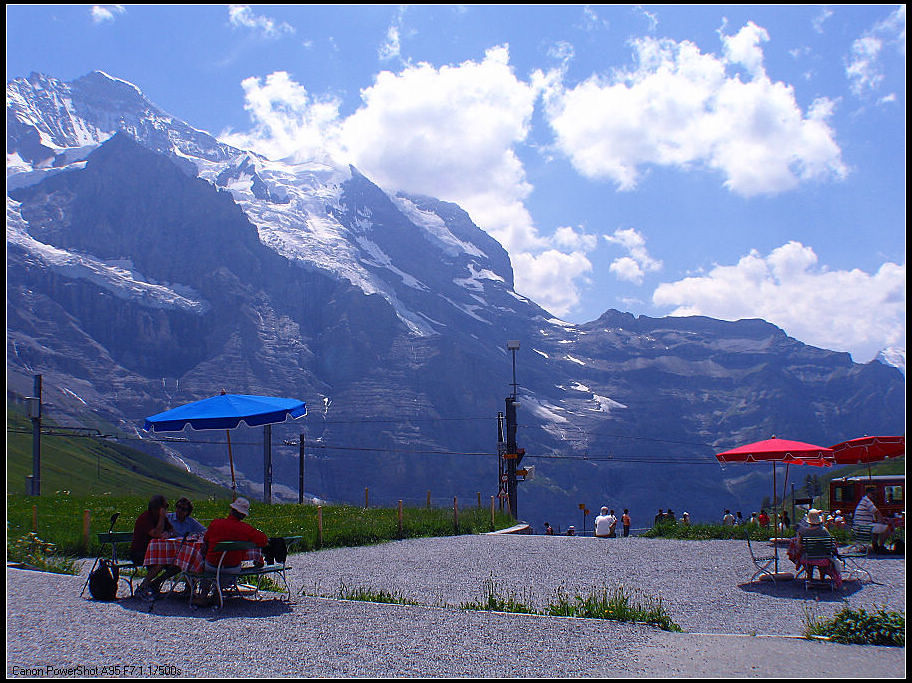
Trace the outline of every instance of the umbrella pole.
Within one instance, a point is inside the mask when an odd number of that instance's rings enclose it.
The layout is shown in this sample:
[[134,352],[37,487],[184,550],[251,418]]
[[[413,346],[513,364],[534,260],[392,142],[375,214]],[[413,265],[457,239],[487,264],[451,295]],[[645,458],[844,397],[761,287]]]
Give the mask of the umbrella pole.
[[[775,532],[778,521],[778,508],[776,498],[776,463],[773,461],[773,492],[774,532]],[[778,566],[778,543],[774,542],[775,572],[778,576],[779,571]],[[778,534],[774,534],[774,538],[778,538]]]
[[233,465],[233,459],[232,455],[230,435],[230,431],[226,429],[226,433],[228,448],[230,469],[231,473],[232,485],[233,500],[237,498],[236,489],[235,475]]

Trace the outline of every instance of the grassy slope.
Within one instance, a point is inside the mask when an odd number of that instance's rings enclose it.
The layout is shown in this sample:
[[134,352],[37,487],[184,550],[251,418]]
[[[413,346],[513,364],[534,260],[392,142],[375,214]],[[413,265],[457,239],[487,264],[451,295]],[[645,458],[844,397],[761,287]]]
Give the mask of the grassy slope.
[[[94,495],[101,494],[150,496],[158,492],[172,498],[182,496],[211,498],[231,498],[229,490],[152,456],[115,442],[83,437],[41,435],[41,489],[43,494],[52,494],[56,491],[68,491],[75,495]],[[25,493],[25,476],[32,474],[32,446],[31,423],[21,412],[8,406],[7,413],[7,493],[19,494]]]

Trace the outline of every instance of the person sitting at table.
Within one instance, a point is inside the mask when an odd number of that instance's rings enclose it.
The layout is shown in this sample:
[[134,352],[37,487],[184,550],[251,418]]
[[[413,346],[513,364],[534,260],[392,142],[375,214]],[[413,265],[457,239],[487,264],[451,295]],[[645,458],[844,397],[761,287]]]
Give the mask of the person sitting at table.
[[206,531],[206,527],[191,516],[193,510],[193,506],[190,500],[183,496],[175,503],[175,513],[168,513],[168,518],[173,528],[173,535],[177,537],[183,537],[186,535],[198,535],[202,536]]
[[[230,505],[227,517],[212,520],[204,536],[204,545],[206,549],[204,566],[207,573],[216,573],[222,553],[215,551],[215,546],[221,541],[249,541],[262,548],[270,542],[266,534],[243,521],[249,514],[250,502],[244,498],[238,498]],[[226,553],[221,565],[221,573],[230,575],[239,573],[244,556],[244,551],[231,551]],[[205,580],[200,582],[200,593],[194,600],[195,605],[206,605],[214,582]]]
[[766,509],[761,509],[760,513],[758,517],[758,521],[761,527],[765,528],[769,526],[770,519],[765,510]]
[[[164,495],[155,495],[150,500],[146,511],[140,514],[135,523],[130,551],[131,561],[138,566],[143,566],[147,548],[153,538],[165,538],[173,534],[173,528],[167,515],[168,503]],[[148,566],[146,575],[135,593],[145,600],[153,600],[165,580],[178,573],[179,569],[173,566],[156,564]]]
[[[824,527],[822,512],[816,509],[810,509],[807,514],[806,519],[806,524],[799,525],[796,535],[799,557],[798,563],[805,565],[808,579],[813,579],[813,570],[815,565],[805,564],[804,559],[805,553],[803,546],[803,539],[811,537],[824,538],[832,537],[829,531]],[[839,571],[831,560],[831,573],[834,573],[838,586],[841,582],[839,580]],[[823,580],[825,574],[824,567],[818,566],[821,580]]]
[[883,550],[883,546],[891,531],[889,525],[884,522],[884,517],[874,503],[872,499],[876,491],[876,486],[866,486],[865,495],[859,502],[853,514],[853,525],[871,525],[873,551],[878,552]]

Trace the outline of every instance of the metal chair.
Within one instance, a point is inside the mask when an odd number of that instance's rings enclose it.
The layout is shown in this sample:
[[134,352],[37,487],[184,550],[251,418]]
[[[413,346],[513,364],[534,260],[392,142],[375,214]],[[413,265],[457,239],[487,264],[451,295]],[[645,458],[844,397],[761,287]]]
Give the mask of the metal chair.
[[[801,538],[801,545],[803,549],[803,565],[805,569],[805,590],[807,590],[810,584],[814,581],[811,577],[814,566],[820,566],[810,564],[810,562],[823,560],[827,560],[835,564],[835,559],[837,559],[837,553],[835,540],[831,537],[810,537],[806,536]],[[820,578],[821,582],[829,582],[831,590],[835,590],[835,579],[828,579]],[[821,578],[824,573],[821,570]]]
[[[89,578],[103,557],[109,561],[112,567],[117,569],[118,582],[123,581],[128,584],[131,597],[134,593],[133,582],[138,570],[144,566],[134,564],[129,557],[129,550],[123,553],[128,559],[118,559],[117,546],[131,544],[133,536],[133,532],[105,532],[96,534],[101,547],[89,573]],[[89,583],[88,577],[79,596],[83,596]],[[110,555],[105,554],[105,545],[111,545]]]
[[866,574],[871,583],[877,583],[869,571],[865,567],[871,551],[873,540],[872,525],[859,524],[852,527],[852,544],[838,552],[838,556],[849,568],[847,579],[859,578]]
[[747,541],[749,553],[754,564],[757,570],[750,579],[751,583],[759,575],[765,575],[769,576],[771,580],[775,581],[775,573],[770,569],[775,563],[777,558],[775,554],[768,556],[759,556],[754,553],[751,542],[750,536],[747,530],[745,534]]

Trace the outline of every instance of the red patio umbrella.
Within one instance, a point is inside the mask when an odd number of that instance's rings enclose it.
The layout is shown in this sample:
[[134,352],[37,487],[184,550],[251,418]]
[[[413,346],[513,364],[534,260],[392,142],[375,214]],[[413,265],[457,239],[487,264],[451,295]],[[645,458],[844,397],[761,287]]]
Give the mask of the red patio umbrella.
[[867,464],[905,455],[905,436],[866,436],[842,442],[831,447],[834,463],[839,465],[846,464]]
[[[828,467],[832,465],[832,449],[798,441],[774,438],[745,445],[715,455],[721,464],[770,462],[773,466],[773,504],[775,521],[779,518],[776,502],[776,463],[786,463],[786,476],[783,488],[783,500],[788,476],[788,465],[811,465]],[[790,574],[779,574],[778,569],[778,545],[774,543],[776,560],[775,567],[777,578],[791,578]]]

